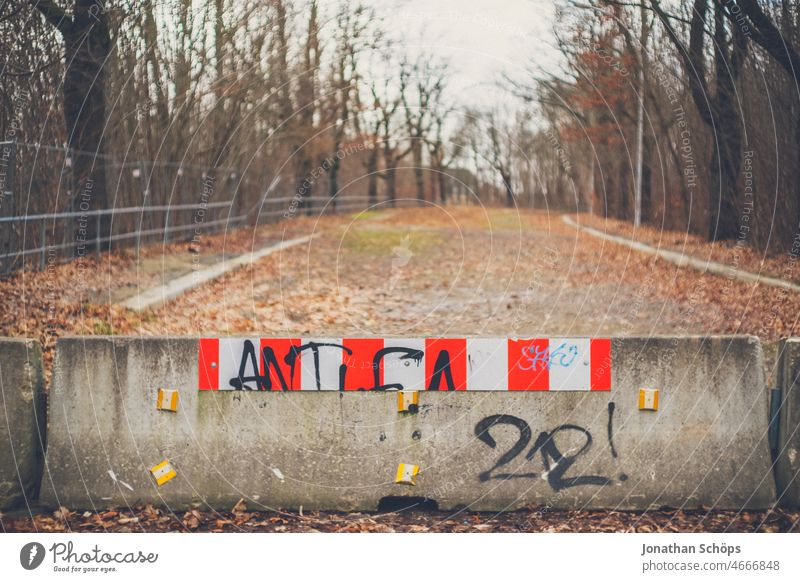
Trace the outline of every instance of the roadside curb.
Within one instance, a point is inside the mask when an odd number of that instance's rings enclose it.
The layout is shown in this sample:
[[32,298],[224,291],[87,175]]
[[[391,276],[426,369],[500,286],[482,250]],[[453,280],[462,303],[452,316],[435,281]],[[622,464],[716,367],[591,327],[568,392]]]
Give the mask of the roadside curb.
[[310,241],[315,236],[313,234],[284,241],[253,252],[244,254],[232,259],[223,261],[203,270],[195,271],[180,277],[166,284],[145,290],[119,303],[120,306],[139,312],[158,307],[179,296],[186,292],[215,279],[229,272],[247,265],[276,252]]
[[675,251],[658,248],[620,236],[606,233],[588,226],[581,225],[565,214],[561,216],[564,223],[586,232],[596,237],[629,247],[642,252],[656,256],[681,267],[686,267],[720,276],[733,278],[741,281],[762,284],[785,289],[796,292],[800,292],[800,285],[781,279],[766,276],[746,271],[713,261],[706,261]]

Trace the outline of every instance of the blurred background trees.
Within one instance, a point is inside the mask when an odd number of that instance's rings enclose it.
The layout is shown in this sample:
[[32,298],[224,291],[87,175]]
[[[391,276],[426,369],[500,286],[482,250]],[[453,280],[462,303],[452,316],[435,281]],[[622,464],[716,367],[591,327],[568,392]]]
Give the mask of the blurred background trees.
[[[599,215],[634,221],[637,195],[637,176],[641,179],[639,195],[642,223],[701,234],[712,240],[738,242],[773,251],[790,250],[800,230],[800,105],[797,81],[800,64],[797,51],[800,11],[797,1],[718,0],[619,2],[612,0],[591,0],[566,3],[559,12],[556,37],[564,61],[560,71],[507,80],[511,90],[539,106],[545,126],[543,133],[552,137],[550,148],[544,139],[534,158],[555,168],[566,150],[573,182],[585,205]],[[636,106],[641,96],[644,107],[640,133]]]
[[370,203],[403,199],[419,202],[492,204],[594,214],[704,234],[708,239],[738,241],[774,252],[790,248],[800,225],[800,104],[798,90],[798,1],[717,0],[620,2],[612,0],[566,0],[558,5],[552,40],[561,58],[545,71],[531,67],[495,81],[515,101],[508,107],[487,99],[485,106],[466,107],[450,89],[451,69],[446,59],[424,50],[407,51],[392,25],[359,0],[323,2],[316,0],[16,0],[0,2],[0,132],[4,141],[17,140],[17,184],[25,185],[16,212],[67,211],[88,197],[92,208],[112,208],[142,204],[189,205],[201,202],[205,185],[236,200],[233,215],[259,208],[267,198],[294,197],[300,213],[334,207],[341,192],[356,193]]

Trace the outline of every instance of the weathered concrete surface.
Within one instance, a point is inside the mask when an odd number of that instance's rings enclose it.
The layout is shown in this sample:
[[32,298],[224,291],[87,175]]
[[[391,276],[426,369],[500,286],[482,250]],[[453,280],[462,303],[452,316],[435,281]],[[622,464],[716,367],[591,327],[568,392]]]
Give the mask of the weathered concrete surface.
[[781,357],[777,372],[778,384],[782,391],[775,475],[778,495],[782,505],[790,507],[800,507],[800,339],[789,339],[781,344]]
[[[395,393],[197,392],[197,339],[60,339],[57,349],[57,369],[50,404],[50,434],[42,497],[45,504],[84,508],[152,502],[178,507],[193,505],[229,507],[244,496],[250,506],[374,510],[384,496],[422,496],[435,499],[441,508],[468,506],[475,510],[503,510],[524,506],[636,508],[717,506],[721,508],[766,507],[776,499],[767,440],[768,412],[760,343],[751,337],[624,339],[612,341],[613,385],[611,392],[422,392],[418,415],[398,415]],[[178,414],[157,411],[154,403],[158,387],[180,390]],[[657,413],[637,410],[638,390],[642,387],[661,389],[661,407]],[[166,458],[172,462],[179,476],[158,488],[147,470]],[[402,462],[421,466],[416,486],[394,484],[397,465]],[[507,415],[489,431],[494,440],[476,438],[476,426],[495,415]],[[556,431],[552,440],[539,439],[540,449],[531,453],[542,431]],[[488,473],[505,456],[508,462]],[[507,453],[520,441],[518,454]]]
[[45,433],[45,403],[41,349],[38,342],[31,340],[2,338],[0,342],[0,511],[26,505],[37,495],[43,464],[43,438]]

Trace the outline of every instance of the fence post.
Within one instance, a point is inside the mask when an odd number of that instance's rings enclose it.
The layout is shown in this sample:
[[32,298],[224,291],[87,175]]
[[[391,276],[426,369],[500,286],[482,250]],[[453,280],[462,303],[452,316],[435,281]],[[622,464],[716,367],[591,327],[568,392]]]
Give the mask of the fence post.
[[[8,158],[6,166],[5,183],[4,181],[3,190],[0,194],[0,216],[15,216],[15,200],[14,196],[15,188],[15,175],[17,144],[15,139],[8,142],[2,142],[3,155],[8,147]],[[16,225],[10,222],[8,228],[3,228],[0,232],[6,231],[8,233],[4,240],[0,239],[0,248],[4,254],[10,255],[16,252]],[[10,272],[14,261],[14,257],[8,256],[0,265],[0,272]]]
[[41,254],[40,257],[40,270],[44,270],[45,266],[46,242],[46,218],[42,218],[40,237]]
[[6,176],[4,199],[7,195],[13,201],[14,197],[15,183],[15,169],[16,165],[17,143],[15,139],[10,141],[9,146],[9,159],[8,168]]
[[96,257],[98,261],[100,260],[101,244],[101,215],[98,211],[96,218]]

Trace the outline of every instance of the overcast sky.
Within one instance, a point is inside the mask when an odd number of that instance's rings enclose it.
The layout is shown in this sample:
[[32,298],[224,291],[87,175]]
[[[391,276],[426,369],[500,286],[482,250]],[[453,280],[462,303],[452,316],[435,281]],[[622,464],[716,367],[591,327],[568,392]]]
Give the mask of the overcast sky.
[[494,84],[504,72],[520,78],[531,61],[545,69],[552,69],[558,61],[558,55],[552,45],[554,9],[554,1],[526,0],[372,0],[369,4],[385,19],[390,28],[400,32],[411,52],[419,49],[448,58],[453,76],[450,85],[450,92],[466,105],[489,106],[503,100]]

